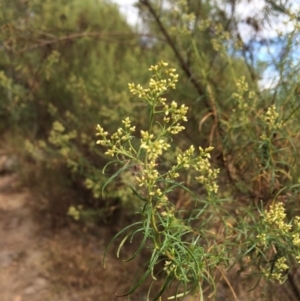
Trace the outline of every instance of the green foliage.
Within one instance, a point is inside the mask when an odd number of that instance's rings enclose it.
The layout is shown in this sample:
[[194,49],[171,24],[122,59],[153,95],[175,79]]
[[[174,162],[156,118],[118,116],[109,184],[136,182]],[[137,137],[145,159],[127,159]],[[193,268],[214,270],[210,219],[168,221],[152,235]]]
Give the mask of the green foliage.
[[[268,62],[257,59],[257,63],[251,65],[247,57],[255,55],[250,51],[252,44],[248,45],[241,39],[238,28],[239,16],[235,14],[235,4],[230,1],[226,2],[232,9],[232,15],[228,16],[221,5],[217,5],[212,1],[163,1],[165,5],[159,5],[160,1],[149,1],[145,0],[140,2],[145,21],[158,36],[166,39],[168,45],[163,48],[162,57],[167,57],[178,68],[182,81],[178,86],[177,97],[182,98],[191,109],[188,116],[187,130],[175,142],[181,145],[198,144],[214,146],[217,163],[221,170],[223,184],[230,182],[230,193],[241,193],[252,204],[262,199],[266,203],[271,199],[279,196],[278,191],[286,191],[293,187],[297,178],[298,143],[297,134],[299,128],[296,121],[299,114],[296,91],[299,79],[294,77],[300,69],[294,54],[298,39],[299,27],[295,18],[295,13],[282,9],[294,30],[288,33],[278,32],[282,53]],[[271,65],[273,72],[278,72],[278,82],[273,89],[263,89],[259,87],[260,75]],[[275,105],[278,121],[281,127],[270,129],[265,115]],[[269,1],[266,5],[266,11],[270,4],[277,1]],[[270,10],[268,14],[278,13]],[[162,47],[158,42],[157,48]]]
[[[44,162],[47,167],[55,170],[58,166],[65,165],[69,167],[71,179],[82,188],[92,189],[93,197],[100,198],[101,181],[106,179],[99,168],[106,160],[96,148],[91,134],[94,130],[94,125],[100,120],[106,125],[113,128],[116,121],[124,115],[136,110],[136,116],[142,117],[130,101],[130,95],[125,89],[128,81],[141,76],[141,72],[136,72],[135,64],[141,67],[144,63],[138,62],[141,52],[136,46],[137,40],[132,31],[114,5],[104,1],[30,1],[26,2],[16,0],[3,3],[6,13],[1,16],[2,29],[1,36],[3,43],[3,55],[0,60],[0,90],[1,104],[0,108],[1,120],[1,128],[4,130],[8,128],[24,136],[26,149],[34,158]],[[118,191],[112,190],[112,197],[126,196],[126,189]],[[131,47],[123,47],[127,43],[131,43]],[[38,153],[44,155],[36,157]]]
[[[134,259],[145,247],[152,252],[145,264],[144,274],[139,277],[126,295],[131,295],[150,275],[154,282],[159,277],[163,279],[161,288],[151,299],[159,301],[165,290],[174,282],[178,282],[174,298],[179,299],[190,293],[197,293],[202,301],[204,292],[209,287],[215,295],[216,281],[215,276],[217,271],[237,261],[241,261],[256,267],[256,272],[263,277],[283,283],[287,277],[287,271],[295,259],[298,263],[300,257],[299,216],[296,216],[293,222],[286,222],[285,210],[281,202],[272,204],[268,211],[254,209],[256,213],[248,211],[243,221],[229,211],[229,200],[221,199],[218,194],[217,176],[220,170],[212,168],[210,161],[210,152],[212,148],[203,149],[199,147],[198,155],[192,145],[184,151],[172,145],[172,137],[184,129],[180,122],[186,121],[187,109],[185,105],[178,106],[174,100],[169,105],[164,96],[170,88],[174,89],[177,78],[174,69],[168,69],[166,63],[161,62],[149,69],[153,72],[148,88],[144,88],[140,85],[129,84],[130,92],[147,104],[149,117],[147,127],[138,134],[128,117],[122,121],[123,126],[110,136],[99,124],[97,127],[98,143],[108,150],[104,153],[117,159],[107,164],[118,162],[122,166],[115,174],[111,176],[103,187],[104,190],[123,171],[135,169],[135,185],[130,185],[134,199],[131,200],[140,204],[140,221],[124,227],[112,240],[108,247],[120,237],[122,238],[118,250],[118,256],[124,244],[141,236],[140,246],[127,261]],[[278,121],[279,115],[276,111],[276,107],[272,106],[260,120],[265,126],[265,131],[269,134],[281,128],[283,124]],[[172,200],[181,190],[186,191],[195,204],[192,208],[177,208]],[[176,160],[169,170],[161,171],[157,163],[164,153],[173,149],[176,155]],[[193,179],[205,188],[206,194],[190,190],[189,184],[179,175],[183,173],[193,175]],[[247,85],[242,78],[237,84],[236,98],[240,100],[239,95],[249,90]],[[131,141],[139,135],[138,147],[134,146]],[[236,121],[240,123],[246,122],[244,114]],[[215,223],[224,230],[213,231]],[[261,137],[262,141],[269,141],[265,133]],[[245,106],[237,107],[241,113]],[[271,172],[277,173],[278,169]],[[251,219],[251,223],[246,224]]]
[[[226,278],[222,268],[238,264],[242,272],[282,282],[287,278],[288,268],[299,264],[298,228],[300,175],[299,162],[299,67],[297,53],[299,29],[297,15],[273,1],[267,1],[266,16],[282,14],[288,18],[293,31],[278,33],[280,53],[267,61],[260,57],[251,62],[251,49],[259,46],[241,40],[239,28],[239,17],[234,10],[239,1],[225,1],[232,9],[232,15],[217,1],[140,0],[138,5],[147,33],[146,43],[139,43],[139,34],[130,28],[115,6],[106,1],[3,0],[0,4],[1,39],[0,74],[0,130],[24,135],[24,148],[35,159],[55,171],[62,166],[68,167],[67,179],[79,187],[90,191],[84,204],[71,206],[68,213],[77,220],[94,214],[101,217],[112,199],[120,199],[121,209],[128,205],[139,212],[140,221],[126,227],[115,239],[121,239],[120,252],[126,241],[141,238],[141,246],[132,257],[139,255],[144,247],[153,252],[145,265],[146,269],[129,293],[133,292],[148,276],[165,280],[157,297],[174,282],[180,282],[176,296],[196,288],[201,296],[215,289],[219,274]],[[176,73],[162,64],[152,67],[153,76],[147,88],[141,87],[147,80],[146,67],[157,61],[157,57],[168,61],[176,68],[181,80],[177,82]],[[270,88],[260,85],[261,75],[271,66],[277,78]],[[99,143],[107,149],[98,148],[94,140],[95,124],[99,123]],[[259,32],[259,22],[251,19],[242,22],[253,25],[254,31]],[[141,85],[131,84],[128,92],[127,83],[139,81]],[[276,43],[271,39],[261,46]],[[114,161],[108,163],[108,155],[114,157]],[[103,128],[115,134],[110,137]],[[202,145],[201,150],[190,145]],[[233,291],[235,286],[226,280]],[[172,101],[180,98],[184,103]],[[89,201],[94,198],[100,202]]]
[[[209,211],[218,206],[219,201],[216,197],[217,189],[216,178],[219,171],[212,168],[209,161],[211,148],[204,149],[200,147],[197,154],[193,145],[184,151],[176,149],[177,158],[175,163],[169,170],[161,172],[157,163],[166,151],[171,151],[172,136],[176,135],[184,129],[180,122],[187,121],[186,115],[187,109],[185,105],[178,106],[174,100],[169,105],[164,95],[168,89],[174,89],[178,77],[174,69],[168,68],[166,63],[161,62],[149,69],[154,73],[150,80],[148,88],[133,84],[129,84],[129,88],[132,94],[136,95],[147,105],[149,114],[148,125],[145,129],[140,131],[140,135],[138,147],[133,146],[132,142],[136,128],[132,126],[129,117],[123,120],[124,125],[108,138],[108,133],[98,124],[97,133],[100,137],[97,143],[108,148],[105,154],[115,157],[122,166],[108,181],[104,186],[103,190],[119,173],[134,168],[138,169],[135,176],[136,185],[130,185],[135,201],[140,203],[142,220],[123,229],[112,241],[121,235],[124,235],[119,247],[118,254],[126,241],[131,240],[138,234],[142,234],[142,240],[139,248],[127,261],[134,259],[145,247],[150,248],[152,252],[151,257],[146,264],[146,270],[129,291],[128,296],[132,293],[141,285],[149,274],[156,281],[155,267],[159,266],[163,258],[164,266],[161,272],[166,275],[160,291],[153,300],[157,300],[171,283],[176,280],[182,282],[183,294],[179,285],[177,294],[183,296],[188,292],[202,289],[199,280],[206,281],[214,287],[213,272],[216,266],[225,260],[222,245],[211,244],[208,240],[209,235],[205,230],[204,225],[198,226],[196,230],[191,227],[193,220],[202,219]],[[177,193],[181,189],[189,193],[194,200],[195,206],[187,220],[182,219],[180,210],[176,210],[171,197],[173,191]],[[187,187],[185,182],[180,180],[180,173],[186,169],[194,169],[198,175],[194,175],[194,179],[205,187],[207,194],[206,198],[199,198]]]

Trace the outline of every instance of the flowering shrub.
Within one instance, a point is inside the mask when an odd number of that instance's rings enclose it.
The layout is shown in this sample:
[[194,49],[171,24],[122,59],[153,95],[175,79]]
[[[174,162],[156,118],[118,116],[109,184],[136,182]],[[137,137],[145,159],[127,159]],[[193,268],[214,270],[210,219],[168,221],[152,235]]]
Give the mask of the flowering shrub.
[[[300,229],[300,217],[296,216],[292,222],[286,222],[286,213],[282,202],[277,202],[279,203],[272,204],[269,209],[261,214],[262,219],[259,226],[258,247],[261,252],[262,256],[268,259],[262,263],[260,267],[264,276],[269,279],[278,281],[283,284],[287,278],[287,273],[289,269],[288,261],[290,261],[293,256],[299,265],[300,261],[300,237],[299,233]],[[271,261],[268,257],[272,258]]]
[[[300,254],[299,217],[288,223],[282,202],[273,202],[269,209],[256,210],[257,214],[250,212],[241,219],[230,211],[230,200],[219,198],[217,179],[219,170],[212,167],[210,156],[213,147],[195,149],[193,145],[184,150],[172,147],[172,137],[185,129],[182,123],[188,121],[186,116],[188,109],[184,104],[179,105],[174,101],[168,102],[165,96],[169,89],[174,89],[179,76],[165,62],[161,62],[149,69],[153,73],[147,88],[129,83],[129,90],[148,106],[149,117],[146,128],[137,133],[128,116],[122,121],[123,125],[110,135],[101,125],[97,125],[98,144],[106,148],[105,154],[114,158],[104,168],[104,173],[109,165],[118,163],[122,166],[107,181],[103,186],[102,191],[120,174],[131,170],[135,183],[128,184],[134,197],[133,201],[139,203],[141,219],[120,231],[109,244],[105,254],[113,242],[121,238],[117,254],[119,256],[124,244],[139,237],[141,241],[139,247],[127,261],[134,259],[145,248],[152,250],[144,271],[125,295],[131,295],[150,275],[155,282],[161,276],[163,282],[159,291],[153,296],[153,300],[160,300],[164,292],[173,282],[177,283],[176,293],[172,298],[178,299],[190,293],[196,292],[203,299],[203,292],[209,290],[215,291],[218,271],[224,277],[221,267],[227,267],[239,261],[256,267],[256,273],[268,279],[284,283],[290,262],[295,259],[299,262]],[[275,105],[273,106],[262,117],[267,132],[261,137],[263,143],[267,136],[273,135],[271,131],[281,127]],[[194,207],[179,208],[174,205],[174,199],[181,190],[185,191],[194,202]],[[192,175],[194,181],[202,186],[206,192],[191,191],[184,179],[184,174]],[[160,171],[159,162],[164,159],[167,153],[175,153],[175,158],[168,170]],[[242,79],[238,84],[242,92],[248,89]]]
[[[211,147],[204,149],[199,147],[198,152],[193,145],[185,150],[176,149],[176,160],[169,170],[161,172],[157,163],[163,156],[165,152],[172,152],[172,137],[185,129],[182,123],[187,121],[186,114],[188,110],[184,103],[180,106],[173,100],[169,105],[164,95],[168,89],[174,89],[178,76],[173,68],[168,68],[168,64],[162,61],[149,69],[153,74],[149,83],[149,87],[144,88],[139,85],[129,84],[130,92],[148,105],[149,113],[148,128],[141,130],[139,134],[135,134],[135,128],[128,117],[122,121],[123,126],[110,136],[99,124],[97,128],[97,134],[100,138],[97,143],[107,148],[106,155],[115,157],[118,162],[122,164],[122,168],[113,175],[104,186],[111,182],[119,173],[136,166],[138,170],[135,177],[137,186],[129,186],[136,198],[140,200],[142,221],[125,228],[113,240],[119,236],[124,235],[119,249],[121,249],[126,240],[131,240],[135,234],[142,233],[143,237],[140,247],[129,260],[137,256],[145,246],[152,249],[152,254],[147,265],[146,272],[128,294],[132,293],[145,279],[149,275],[156,279],[154,269],[163,259],[164,263],[163,270],[166,274],[165,282],[156,297],[160,297],[168,284],[175,280],[183,283],[183,295],[188,291],[201,288],[199,279],[212,281],[212,277],[208,271],[218,264],[212,248],[211,253],[206,251],[204,246],[199,242],[203,241],[201,231],[194,230],[189,223],[181,218],[172,201],[172,192],[182,189],[190,193],[196,202],[195,207],[201,207],[200,211],[195,209],[196,217],[190,216],[190,223],[193,218],[199,218],[203,209],[214,204],[218,186],[216,182],[219,169],[213,169],[210,162],[210,155]],[[206,200],[201,200],[180,181],[180,172],[192,168],[197,174],[193,176],[195,181],[204,186],[207,192]],[[135,136],[139,136],[139,142],[137,147],[132,142]]]

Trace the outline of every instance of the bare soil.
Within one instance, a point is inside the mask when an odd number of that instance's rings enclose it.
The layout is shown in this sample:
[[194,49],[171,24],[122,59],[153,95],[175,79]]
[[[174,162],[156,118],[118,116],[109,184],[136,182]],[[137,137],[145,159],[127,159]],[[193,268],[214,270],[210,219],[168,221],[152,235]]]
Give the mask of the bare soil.
[[[111,224],[106,226],[86,225],[76,223],[67,217],[60,218],[65,220],[60,227],[53,226],[53,217],[45,209],[48,205],[46,200],[33,194],[28,188],[24,188],[18,181],[18,176],[14,174],[8,174],[0,177],[0,301],[75,301],[114,300],[116,293],[120,294],[126,292],[134,275],[133,270],[138,268],[139,262],[126,265],[112,253],[108,254],[106,268],[103,267],[102,260],[105,247],[115,231]],[[131,300],[145,300],[142,293]]]

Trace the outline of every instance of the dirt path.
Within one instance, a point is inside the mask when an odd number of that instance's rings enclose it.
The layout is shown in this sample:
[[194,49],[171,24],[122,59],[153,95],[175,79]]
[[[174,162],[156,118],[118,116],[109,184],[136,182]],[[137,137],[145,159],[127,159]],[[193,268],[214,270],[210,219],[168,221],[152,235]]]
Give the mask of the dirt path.
[[[107,301],[114,300],[115,292],[123,292],[127,290],[134,275],[131,271],[138,267],[134,265],[126,266],[111,253],[108,257],[107,269],[102,268],[102,258],[105,247],[111,234],[110,227],[93,227],[87,228],[72,222],[58,230],[53,231],[51,224],[51,217],[42,215],[47,211],[42,211],[37,219],[37,207],[41,207],[42,200],[38,199],[26,188],[19,186],[17,174],[0,176],[0,301],[7,301],[95,301]],[[144,301],[144,296],[138,295],[131,300]]]
[[31,197],[29,193],[25,188],[21,189],[16,187],[17,183],[16,175],[0,176],[0,266],[1,270],[0,277],[0,289],[2,301],[17,301],[36,300],[35,295],[44,293],[48,283],[40,269],[43,253],[41,247],[41,241],[38,239],[37,234],[39,227],[36,225],[31,217]]

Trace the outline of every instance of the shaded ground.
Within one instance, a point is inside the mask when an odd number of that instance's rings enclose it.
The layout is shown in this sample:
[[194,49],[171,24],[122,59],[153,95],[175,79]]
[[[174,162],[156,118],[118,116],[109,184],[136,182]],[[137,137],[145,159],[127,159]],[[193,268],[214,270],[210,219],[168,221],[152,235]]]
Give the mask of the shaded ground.
[[[29,190],[21,186],[15,174],[0,176],[0,294],[0,301],[52,301],[56,300],[65,301],[113,300],[116,292],[125,292],[128,288],[128,284],[133,277],[132,269],[137,267],[138,262],[134,264],[130,263],[130,269],[113,255],[108,255],[107,268],[103,269],[102,262],[103,252],[113,230],[111,226],[107,227],[83,226],[70,221],[58,229],[54,229],[52,216],[46,214],[44,209],[47,205],[46,200],[33,196]],[[133,300],[143,300],[144,296],[136,296]]]

